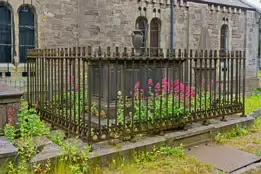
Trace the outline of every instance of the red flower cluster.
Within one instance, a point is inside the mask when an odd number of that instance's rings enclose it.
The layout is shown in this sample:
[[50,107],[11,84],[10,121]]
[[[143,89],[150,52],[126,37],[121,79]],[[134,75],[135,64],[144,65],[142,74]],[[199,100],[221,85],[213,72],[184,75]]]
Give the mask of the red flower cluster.
[[8,113],[8,117],[9,125],[12,126],[13,125],[12,121],[13,119],[12,115],[13,117],[13,110],[11,108]]
[[67,80],[67,81],[70,86],[70,83],[72,83],[68,90],[74,90],[75,87],[75,91],[78,92],[78,87],[79,89],[78,85],[75,84],[75,76],[70,76],[72,77],[68,77]]

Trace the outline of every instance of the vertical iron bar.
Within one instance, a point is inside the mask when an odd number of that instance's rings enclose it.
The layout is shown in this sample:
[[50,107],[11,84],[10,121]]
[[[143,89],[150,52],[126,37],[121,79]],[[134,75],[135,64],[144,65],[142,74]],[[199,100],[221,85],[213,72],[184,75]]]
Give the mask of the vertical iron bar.
[[242,93],[243,97],[243,111],[242,115],[245,116],[246,116],[245,113],[245,89],[246,85],[245,87],[246,81],[246,59],[245,54],[246,56],[245,52],[245,50],[242,55],[243,63],[243,95]]
[[222,85],[221,77],[222,73],[221,75],[222,68],[221,70],[221,63],[222,59],[221,55],[221,51],[219,51],[218,59],[219,61],[218,60],[219,66],[219,81],[218,85],[219,93],[218,91],[219,99],[219,107],[221,107],[221,90],[222,88],[221,83]]
[[230,96],[231,100],[231,104],[233,104],[233,97],[234,89],[233,91],[234,84],[233,86],[234,82],[234,52],[232,52],[231,55],[231,85],[230,94],[231,92]]
[[[203,51],[201,51],[200,54],[200,113],[202,110],[202,82],[203,84],[202,75],[202,70],[203,56]],[[202,115],[199,116],[202,117]]]

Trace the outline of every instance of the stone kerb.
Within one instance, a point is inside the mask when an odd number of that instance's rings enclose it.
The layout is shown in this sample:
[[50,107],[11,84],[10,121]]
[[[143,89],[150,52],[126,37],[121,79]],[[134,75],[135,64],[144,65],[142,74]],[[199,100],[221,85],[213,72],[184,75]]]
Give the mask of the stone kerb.
[[17,89],[14,88],[3,82],[0,82],[0,135],[4,134],[3,133],[3,130],[5,126],[8,122],[8,114],[11,109],[12,111],[12,125],[16,125],[18,112],[19,112],[20,103],[23,93]]

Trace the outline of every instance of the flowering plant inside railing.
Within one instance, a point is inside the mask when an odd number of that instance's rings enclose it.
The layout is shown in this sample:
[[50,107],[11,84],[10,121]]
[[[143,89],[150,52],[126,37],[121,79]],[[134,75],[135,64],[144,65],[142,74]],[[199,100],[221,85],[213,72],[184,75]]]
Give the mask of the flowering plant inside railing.
[[[84,116],[85,112],[89,113],[88,112],[88,92],[88,85],[83,86],[79,87],[78,83],[75,78],[75,76],[72,76],[67,78],[67,86],[63,93],[63,100],[60,96],[60,100],[59,97],[59,93],[55,102],[58,107],[57,106],[57,110],[58,114],[60,112],[65,118],[66,116],[70,117],[70,116],[77,121],[79,117]],[[96,109],[97,105],[97,103],[93,101],[91,105],[91,112],[93,116],[98,116],[99,114],[98,110]],[[106,117],[106,115],[105,111],[101,111],[101,115],[102,117]],[[82,81],[82,78],[78,79]]]
[[[136,83],[133,89],[130,93],[131,97],[130,99],[126,98],[125,101],[125,109],[129,107],[133,107],[133,109],[130,113],[125,112],[125,123],[127,118],[134,115],[134,120],[138,121],[149,121],[152,123],[160,119],[164,119],[175,120],[177,123],[186,121],[190,115],[189,113],[194,111],[200,107],[204,105],[205,109],[210,109],[211,105],[211,96],[215,93],[214,89],[218,89],[222,86],[218,84],[218,87],[214,88],[214,80],[211,81],[211,85],[203,86],[207,84],[203,78],[201,90],[195,88],[190,86],[186,85],[179,80],[177,80],[171,83],[167,78],[163,78],[161,82],[154,83],[150,78],[144,88],[141,87],[141,83],[139,82]],[[118,114],[117,116],[120,123],[123,123],[124,117],[124,101],[120,90],[118,93],[118,102],[119,100]]]
[[[141,88],[141,83],[137,82],[134,87],[134,90],[130,92],[133,98],[125,101],[130,107],[133,100],[134,100],[134,110],[128,114],[132,115],[132,112],[134,112],[134,120],[138,120],[143,121],[148,120],[154,122],[161,118],[177,118],[181,115],[183,121],[187,119],[184,113],[188,111],[189,107],[191,104],[190,99],[194,101],[195,94],[196,96],[194,89],[186,86],[178,80],[172,83],[165,77],[162,81],[155,84],[153,83],[152,79],[148,79],[148,84],[146,85],[147,91]],[[118,120],[121,121],[123,120],[122,102],[123,102],[121,95],[118,95],[119,100],[120,104],[118,110]]]

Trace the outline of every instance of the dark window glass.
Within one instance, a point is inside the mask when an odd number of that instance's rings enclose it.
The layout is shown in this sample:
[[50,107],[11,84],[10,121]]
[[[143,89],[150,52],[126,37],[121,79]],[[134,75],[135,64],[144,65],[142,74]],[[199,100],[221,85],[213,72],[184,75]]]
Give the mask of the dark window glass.
[[12,27],[11,16],[11,12],[9,8],[3,5],[0,5],[0,63],[11,63],[11,57],[12,43],[11,39],[12,35],[11,33]]
[[20,61],[21,63],[25,63],[26,61],[26,52],[28,49],[32,49],[35,48],[35,17],[33,12],[32,9],[26,7],[22,7],[19,13],[19,41],[20,57]]

